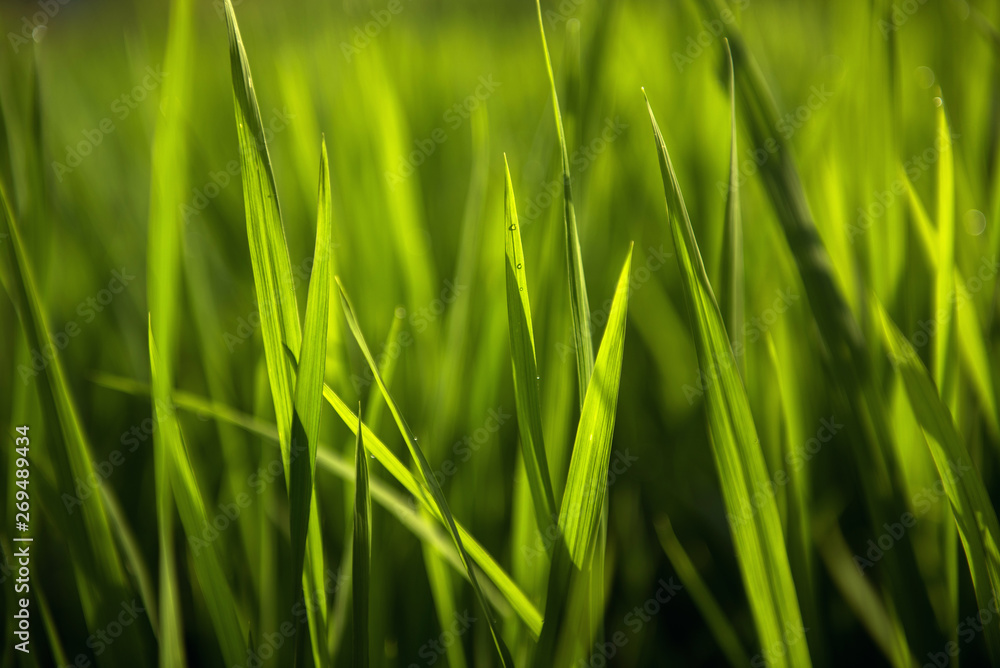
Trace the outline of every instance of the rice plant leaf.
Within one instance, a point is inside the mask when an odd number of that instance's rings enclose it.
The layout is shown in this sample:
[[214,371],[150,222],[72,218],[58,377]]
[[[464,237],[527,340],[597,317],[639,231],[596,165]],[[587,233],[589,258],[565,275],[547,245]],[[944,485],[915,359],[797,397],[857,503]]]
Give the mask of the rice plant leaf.
[[[156,446],[163,450],[171,488],[184,529],[192,548],[192,562],[226,665],[237,665],[246,659],[246,648],[238,606],[231,590],[219,553],[221,546],[218,540],[206,543],[202,537],[209,520],[195,474],[183,441],[175,410],[171,403],[154,402],[156,417],[161,439]],[[150,324],[149,331],[149,346],[153,387],[162,382],[161,370],[163,362],[159,355]]]
[[281,441],[287,478],[289,474],[289,461],[293,400],[293,387],[282,348],[283,344],[293,351],[299,351],[301,332],[293,276],[283,228],[277,192],[262,121],[256,98],[248,60],[231,1],[225,0],[236,119],[240,149],[243,193],[251,261],[269,379]]
[[616,413],[624,347],[632,249],[631,245],[619,277],[605,331],[579,420],[565,489],[559,516],[560,531],[574,565],[584,571],[589,565],[607,491],[607,478]]
[[[951,505],[968,563],[977,600],[981,608],[992,605],[1000,594],[1000,524],[986,488],[955,425],[948,408],[943,402],[935,385],[913,346],[898,329],[877,299],[873,297],[873,302],[882,326],[884,337],[893,366],[901,377],[914,413],[922,429],[942,483]],[[1000,623],[983,624],[986,640],[994,662],[1000,660]]]
[[[730,114],[731,122],[730,126],[731,138],[729,174],[724,229],[724,239],[721,265],[722,269],[722,300],[721,308],[731,339],[731,344],[734,351],[742,351],[744,346],[745,301],[743,235],[740,200],[739,179],[740,179],[737,148],[735,88],[735,78],[732,59],[728,41],[724,39],[729,78]],[[746,381],[746,355],[738,355],[737,367],[742,377]]]
[[735,361],[720,311],[711,288],[664,140],[647,99],[646,103],[652,126],[663,182],[670,225],[683,282],[684,293],[695,332],[694,337],[699,363],[704,373],[715,369],[716,376],[706,389],[706,404],[711,442],[727,511],[731,517],[743,517],[749,508],[750,521],[730,523],[737,556],[762,649],[783,646],[788,650],[772,658],[775,666],[811,666],[807,642],[785,643],[785,633],[790,630],[801,631],[803,626],[775,499],[769,495],[755,507],[750,503],[753,490],[768,483],[769,478],[747,397],[741,378],[735,370]]
[[337,277],[343,309],[350,329],[362,352],[392,414],[421,476],[423,484],[420,488],[420,493],[428,503],[445,522],[469,575],[469,579],[484,612],[502,666],[512,666],[512,658],[500,633],[495,619],[481,588],[444,494],[424,454],[417,444],[416,439],[403,418],[399,409],[379,374],[377,365],[366,343],[355,315],[354,310],[343,286]]
[[522,453],[533,502],[539,531],[543,531],[551,524],[555,509],[555,503],[544,444],[534,340],[524,258],[514,195],[509,169],[505,155],[505,220],[506,290],[509,333],[516,405]]
[[370,528],[371,524],[371,499],[369,489],[369,473],[360,416],[361,412],[359,407],[358,428],[356,434],[356,461],[352,574],[354,622],[354,667],[365,668],[369,665],[369,639],[368,634],[369,590],[371,542]]
[[540,1],[536,0],[536,5],[539,27],[549,82],[560,151],[563,185],[563,215],[569,289],[580,403],[582,407],[594,365],[594,357],[589,304],[572,193],[569,156],[551,61],[546,39]]
[[321,150],[316,240],[308,293],[305,324],[295,383],[295,406],[293,418],[289,492],[291,537],[293,552],[293,583],[297,586],[301,581],[313,614],[310,618],[311,641],[316,665],[325,665],[329,663],[325,638],[326,620],[326,597],[315,593],[320,590],[324,570],[321,534],[319,528],[314,486],[316,453],[321,421],[322,397],[327,356],[327,341],[330,294],[330,278],[329,271],[332,240],[332,217],[327,149],[324,139]]

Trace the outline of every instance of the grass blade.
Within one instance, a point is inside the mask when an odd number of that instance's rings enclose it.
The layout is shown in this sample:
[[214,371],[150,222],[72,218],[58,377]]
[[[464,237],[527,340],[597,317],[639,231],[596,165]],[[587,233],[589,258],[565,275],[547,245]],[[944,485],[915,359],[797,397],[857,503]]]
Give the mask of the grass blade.
[[[420,493],[428,504],[436,510],[436,514],[444,519],[468,573],[470,582],[484,611],[502,666],[512,666],[512,659],[504,641],[500,634],[492,612],[479,584],[461,537],[442,490],[432,471],[430,466],[378,372],[378,367],[365,341],[348,296],[338,278],[343,309],[350,329],[356,340],[382,393],[388,407],[394,418],[421,476],[423,483]],[[431,495],[427,499],[427,491]]]
[[[914,413],[923,431],[942,483],[949,499],[968,562],[977,600],[981,608],[993,604],[1000,592],[1000,552],[998,548],[1000,525],[988,493],[955,426],[948,407],[943,403],[929,374],[909,341],[903,336],[879,302],[873,299],[877,313],[882,323],[884,336],[894,368],[901,376]],[[987,644],[994,661],[1000,660],[1000,623],[983,624]]]
[[328,665],[326,638],[326,597],[315,593],[320,590],[324,571],[322,543],[314,489],[315,461],[321,421],[322,397],[327,356],[330,279],[329,271],[332,240],[332,213],[330,199],[330,185],[326,144],[324,139],[321,149],[316,241],[309,286],[304,334],[297,367],[292,434],[292,444],[300,448],[305,444],[307,457],[291,456],[289,485],[290,519],[293,560],[293,584],[296,589],[301,582],[312,612],[310,626],[313,654],[317,665]]
[[[739,187],[739,167],[737,144],[735,93],[735,78],[728,40],[724,40],[729,79],[730,112],[731,122],[730,126],[731,138],[729,174],[724,230],[724,239],[721,265],[722,269],[721,309],[731,338],[732,349],[742,351],[744,347],[745,302],[743,236]],[[738,355],[737,366],[742,378],[746,381],[746,355]]]
[[564,207],[563,215],[570,297],[580,402],[582,407],[594,365],[594,355],[590,320],[591,316],[587,292],[572,194],[569,156],[551,61],[546,39],[540,4],[540,0],[535,0],[542,44],[550,86],[561,159]]
[[707,387],[706,404],[712,445],[726,506],[730,516],[742,517],[747,509],[751,509],[751,521],[732,523],[731,527],[737,555],[762,648],[787,647],[787,651],[772,657],[772,664],[782,666],[811,666],[807,642],[785,643],[785,632],[799,632],[803,626],[777,508],[773,497],[767,495],[754,511],[751,502],[751,491],[770,482],[742,379],[735,371],[735,360],[717,303],[709,283],[690,221],[663,138],[647,99],[647,107],[652,125],[662,175],[671,230],[683,280],[684,292],[695,330],[695,342],[700,366],[703,370],[717,369],[719,378]]
[[505,155],[505,224],[506,290],[509,331],[515,395],[522,454],[533,501],[539,531],[544,531],[551,523],[555,507],[555,502],[544,445],[534,339],[520,231],[510,174]]
[[[371,520],[371,499],[369,491],[369,475],[367,457],[364,445],[361,421],[359,416],[356,440],[356,455],[354,522],[352,571],[353,584],[354,664],[355,668],[367,668],[369,661],[368,617],[371,540],[370,530]],[[362,414],[359,407],[358,415]]]

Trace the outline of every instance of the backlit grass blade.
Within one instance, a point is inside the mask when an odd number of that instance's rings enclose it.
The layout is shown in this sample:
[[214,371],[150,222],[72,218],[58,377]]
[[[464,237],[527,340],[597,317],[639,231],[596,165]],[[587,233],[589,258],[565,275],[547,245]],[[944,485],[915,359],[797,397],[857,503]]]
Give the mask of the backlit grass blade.
[[320,429],[322,398],[327,354],[330,277],[329,271],[332,240],[332,213],[330,199],[330,182],[325,139],[321,147],[316,241],[307,299],[306,315],[302,347],[298,360],[295,388],[295,408],[293,413],[292,442],[295,452],[303,451],[301,455],[291,457],[289,485],[290,521],[293,559],[293,584],[296,589],[301,582],[311,610],[310,623],[312,649],[317,666],[329,663],[327,656],[325,595],[315,593],[322,583],[324,569],[322,545],[314,486],[316,453]]
[[[882,323],[884,336],[894,368],[901,376],[914,413],[923,431],[941,481],[949,499],[966,555],[975,592],[980,609],[994,604],[1000,592],[1000,551],[997,544],[1000,539],[1000,524],[986,488],[955,425],[948,407],[943,403],[929,374],[911,344],[898,329],[879,302],[872,299]],[[986,640],[994,661],[1000,660],[1000,623],[983,624]]]
[[251,261],[268,372],[287,475],[293,404],[293,390],[282,345],[296,352],[300,349],[301,328],[295,295],[295,288],[265,133],[254,90],[249,64],[231,1],[225,0],[236,119],[240,148],[243,194]]
[[730,523],[737,557],[762,648],[787,647],[787,652],[770,656],[772,664],[778,666],[810,666],[807,642],[785,643],[785,633],[802,631],[803,626],[777,507],[773,497],[767,495],[754,506],[750,499],[754,490],[770,482],[743,382],[735,369],[735,360],[717,303],[708,280],[691,224],[663,138],[647,99],[647,104],[660,164],[670,225],[683,282],[684,294],[691,318],[699,364],[704,371],[715,369],[718,377],[708,385],[705,395],[710,438],[726,507],[730,517],[750,516],[750,521]]
[[[369,474],[367,458],[363,440],[363,431],[359,417],[356,435],[356,459],[352,571],[354,640],[354,667],[365,668],[369,665],[369,640],[368,633],[370,560],[371,548],[371,499],[369,489]],[[362,414],[359,407],[358,415]]]
[[512,659],[498,628],[492,612],[481,588],[444,494],[430,466],[378,372],[378,367],[365,341],[348,296],[338,278],[343,309],[350,329],[356,340],[382,393],[388,407],[393,416],[421,476],[423,485],[420,489],[420,493],[445,521],[468,573],[470,581],[482,607],[501,661],[501,666],[512,666]]
[[559,513],[559,527],[573,563],[582,571],[587,567],[595,545],[593,539],[597,531],[607,490],[607,478],[616,413],[624,347],[632,250],[631,246],[621,271],[592,377],[589,385],[578,425],[566,485]]
[[[156,446],[163,450],[173,494],[186,536],[196,539],[190,561],[193,566],[226,665],[238,665],[246,659],[246,646],[238,608],[219,554],[220,541],[212,541],[204,546],[203,532],[209,521],[202,495],[182,438],[176,412],[169,403],[154,402],[156,417],[161,439]],[[149,327],[149,345],[153,388],[164,381],[161,375],[162,362],[153,335],[153,327]]]
[[[730,127],[731,138],[729,172],[724,231],[724,239],[721,266],[722,277],[721,308],[726,325],[731,337],[732,349],[743,351],[745,310],[743,236],[740,201],[739,184],[740,177],[737,144],[735,89],[735,79],[732,60],[728,40],[724,40],[729,79],[730,113],[731,122]],[[746,355],[738,355],[737,367],[744,380],[746,379]]]
[[505,240],[506,294],[511,355],[518,422],[523,459],[532,497],[539,531],[544,531],[551,523],[555,508],[555,503],[544,444],[534,340],[523,250],[511,178],[505,155]]
[[[954,292],[957,300],[961,298],[964,303],[955,305],[957,325],[956,329],[959,352],[966,371],[982,406],[988,427],[994,436],[1000,436],[1000,424],[997,413],[998,406],[992,377],[985,332],[974,300],[965,301],[965,296],[971,294],[957,264],[954,265]],[[933,270],[938,271],[938,248],[935,231],[928,213],[905,172],[901,169],[900,177],[905,183],[912,212],[911,219],[915,226],[926,258]]]
[[[574,638],[578,620],[571,618],[576,612],[570,602],[572,597],[585,594],[588,607],[593,601],[595,551],[604,550],[600,543],[606,503],[608,471],[617,406],[625,334],[632,249],[631,244],[617,284],[608,320],[577,427],[567,479],[561,503],[554,549],[547,586],[545,620],[533,664],[539,668],[561,661],[577,661],[582,646],[589,646],[589,635]],[[590,610],[585,609],[586,624],[591,625]],[[543,534],[553,535],[551,526]]]
[[570,301],[578,381],[578,392],[582,406],[594,366],[594,358],[590,319],[591,317],[572,193],[570,171],[570,161],[551,61],[544,30],[540,0],[536,0],[539,27],[550,87],[556,128],[560,150],[563,186],[563,214]]

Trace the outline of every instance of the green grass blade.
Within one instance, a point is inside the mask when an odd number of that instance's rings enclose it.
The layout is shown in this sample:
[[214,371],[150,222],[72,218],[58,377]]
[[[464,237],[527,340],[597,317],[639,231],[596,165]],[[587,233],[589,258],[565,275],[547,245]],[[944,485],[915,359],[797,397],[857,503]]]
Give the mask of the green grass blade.
[[607,478],[618,399],[625,335],[632,250],[631,245],[620,274],[607,324],[579,420],[565,489],[559,516],[559,527],[571,559],[578,569],[584,570],[588,567],[595,544],[593,540],[601,518],[603,505],[607,492]]
[[[737,147],[735,74],[728,40],[724,40],[729,78],[730,114],[731,121],[730,128],[731,136],[729,174],[724,229],[724,239],[721,264],[722,272],[721,308],[731,339],[731,344],[734,351],[742,351],[744,347],[745,304],[743,234],[741,212],[739,183],[740,177]],[[746,381],[746,356],[741,354],[737,359],[737,367],[742,377]]]
[[[367,456],[364,445],[361,421],[359,416],[356,440],[356,462],[352,571],[354,640],[354,667],[359,668],[367,668],[369,664],[369,641],[368,632],[370,560],[371,548],[371,499],[369,489],[369,474]],[[359,407],[358,415],[362,414]]]
[[382,393],[388,407],[393,416],[420,474],[423,484],[419,491],[427,503],[436,510],[436,514],[444,519],[468,573],[470,582],[483,609],[502,665],[506,667],[512,665],[512,658],[498,629],[497,623],[480,586],[463,543],[462,538],[443,492],[430,466],[378,372],[378,367],[365,341],[348,296],[338,278],[343,309],[350,329],[356,340]]
[[533,501],[538,529],[543,532],[551,523],[555,508],[555,503],[544,444],[534,340],[521,234],[509,169],[505,155],[505,223],[506,287],[508,322],[518,424],[523,458]]
[[282,345],[294,351],[299,351],[301,334],[293,276],[282,224],[277,192],[262,121],[254,90],[249,64],[231,1],[225,0],[236,119],[240,147],[243,194],[251,259],[269,379],[276,413],[287,477],[293,403],[292,383]]
[[563,185],[563,214],[570,301],[577,368],[579,398],[582,407],[594,365],[594,358],[591,328],[591,317],[571,187],[570,161],[551,61],[544,30],[540,0],[536,0],[539,28],[548,76],[560,151]]
[[672,235],[683,280],[684,293],[695,331],[694,338],[700,366],[703,370],[716,369],[719,377],[706,388],[706,403],[711,441],[727,510],[732,517],[742,517],[749,508],[751,517],[750,522],[734,522],[731,527],[738,559],[762,649],[786,645],[788,651],[772,657],[774,666],[811,666],[807,642],[785,643],[785,635],[790,629],[799,632],[803,626],[776,503],[770,495],[753,507],[751,500],[752,491],[770,481],[742,379],[735,370],[735,360],[717,303],[708,280],[691,224],[663,138],[647,99],[647,105],[659,159]]
[[292,434],[292,443],[297,449],[305,446],[305,456],[291,456],[289,485],[290,521],[293,558],[293,586],[302,583],[310,613],[311,644],[316,665],[328,665],[326,634],[326,603],[321,586],[324,571],[322,543],[314,488],[316,451],[319,437],[327,351],[330,292],[330,260],[332,241],[332,216],[327,151],[324,139],[321,149],[316,241],[308,294],[304,333],[297,368]]
[[[207,545],[196,543],[200,548],[191,560],[224,658],[228,665],[239,665],[246,657],[246,646],[238,606],[231,590],[219,553],[221,543],[213,541]],[[157,446],[164,451],[172,491],[186,535],[200,540],[209,521],[196,477],[182,438],[176,414],[170,403],[154,402],[157,422],[160,430],[160,441]],[[155,397],[157,384],[163,384],[162,363],[153,335],[153,328],[150,324],[149,339],[152,381]],[[161,597],[166,597],[170,592],[161,592]],[[172,600],[171,605],[180,603]]]
[[[1000,552],[998,548],[1000,529],[995,511],[983,481],[975,467],[948,409],[939,396],[938,390],[910,342],[903,336],[879,302],[873,299],[883,327],[883,332],[893,366],[901,376],[915,416],[919,422],[950,503],[966,555],[977,600],[981,607],[993,604],[1000,592]],[[1000,660],[1000,623],[984,624],[985,637],[994,661]]]
[[938,260],[934,283],[934,311],[937,321],[934,339],[934,378],[942,397],[949,404],[957,368],[953,354],[952,335],[955,307],[954,291],[955,245],[955,172],[951,135],[942,99],[938,90],[936,121],[937,137],[935,145],[940,147],[937,165],[937,238]]

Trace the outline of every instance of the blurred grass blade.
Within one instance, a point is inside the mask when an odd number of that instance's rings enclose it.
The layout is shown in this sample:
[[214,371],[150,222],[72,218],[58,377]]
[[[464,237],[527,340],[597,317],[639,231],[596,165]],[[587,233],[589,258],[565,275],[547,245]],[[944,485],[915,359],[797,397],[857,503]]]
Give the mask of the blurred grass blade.
[[[359,668],[367,668],[369,664],[369,646],[368,631],[370,562],[371,546],[371,500],[369,490],[369,475],[367,457],[364,445],[361,421],[359,416],[356,440],[356,463],[352,570],[354,641],[354,667]],[[359,407],[358,415],[362,414]]]
[[550,87],[556,127],[560,151],[563,186],[564,206],[563,214],[570,301],[578,381],[578,391],[582,407],[594,365],[594,358],[591,328],[591,317],[571,187],[570,162],[552,66],[544,29],[540,0],[536,0],[539,27]]
[[316,665],[328,665],[326,634],[326,600],[321,588],[324,570],[322,542],[314,486],[316,453],[320,430],[323,388],[327,356],[328,322],[331,283],[329,271],[332,240],[332,216],[327,152],[325,139],[321,145],[316,242],[308,293],[304,333],[296,375],[289,485],[290,521],[293,558],[293,584],[296,589],[302,584],[309,605],[311,642]]
[[[873,298],[893,366],[901,376],[914,413],[923,431],[941,481],[949,499],[966,555],[977,600],[981,608],[994,605],[1000,592],[1000,552],[998,548],[1000,529],[995,511],[983,481],[975,467],[946,405],[942,401],[930,376],[911,344],[898,329],[877,299]],[[986,641],[994,662],[1000,660],[1000,623],[983,624]]]
[[509,332],[515,396],[522,453],[535,511],[538,529],[542,532],[551,524],[556,508],[544,444],[534,340],[523,250],[511,178],[505,155],[505,220],[506,292]]
[[[157,446],[163,450],[174,498],[187,536],[197,540],[190,542],[194,549],[191,561],[214,628],[216,637],[227,665],[238,665],[246,658],[246,648],[238,606],[231,590],[219,553],[221,546],[219,541],[211,541],[206,545],[202,537],[209,520],[202,495],[182,438],[176,412],[170,403],[154,402],[157,422],[160,429],[160,440]],[[153,335],[153,328],[149,326],[149,342],[152,380],[153,388],[164,381],[161,375],[162,362]]]
[[726,658],[733,668],[743,668],[750,663],[738,635],[730,621],[704,581],[674,532],[668,517],[663,516],[655,527],[662,548],[669,558],[686,590],[691,596]]
[[469,575],[469,579],[479,601],[483,608],[502,666],[512,666],[511,656],[497,627],[497,623],[481,588],[444,494],[430,466],[378,372],[378,367],[365,341],[348,296],[338,277],[337,282],[340,289],[342,305],[349,327],[357,342],[382,393],[388,407],[393,416],[420,474],[423,483],[419,493],[445,522]]
[[937,167],[937,240],[938,258],[934,282],[934,296],[933,311],[936,315],[936,324],[934,336],[934,380],[945,403],[950,404],[958,367],[953,353],[952,336],[955,308],[954,290],[955,246],[955,173],[951,136],[940,89],[938,89],[936,121],[937,135],[935,146],[939,148]]
[[770,482],[746,393],[741,378],[735,370],[735,360],[716,300],[711,289],[689,218],[663,138],[647,98],[647,107],[652,125],[662,175],[670,226],[682,276],[685,297],[695,332],[694,338],[700,367],[704,374],[716,369],[717,377],[708,386],[705,394],[710,437],[726,507],[730,518],[751,515],[747,522],[733,521],[731,526],[737,557],[762,648],[787,647],[787,651],[771,658],[776,666],[811,666],[807,642],[785,643],[785,634],[803,632],[803,625],[776,504],[772,496],[767,496],[754,507],[751,500],[752,491]]
[[726,57],[729,79],[730,113],[731,122],[730,127],[731,138],[729,172],[721,266],[722,275],[721,308],[727,328],[730,333],[732,350],[737,351],[737,367],[745,383],[746,379],[746,357],[742,352],[744,348],[745,290],[743,239],[739,186],[740,177],[737,144],[735,93],[735,80],[732,58],[728,41],[724,39]]

